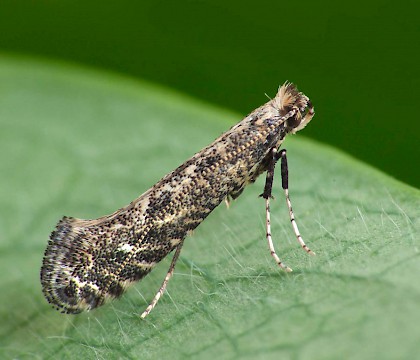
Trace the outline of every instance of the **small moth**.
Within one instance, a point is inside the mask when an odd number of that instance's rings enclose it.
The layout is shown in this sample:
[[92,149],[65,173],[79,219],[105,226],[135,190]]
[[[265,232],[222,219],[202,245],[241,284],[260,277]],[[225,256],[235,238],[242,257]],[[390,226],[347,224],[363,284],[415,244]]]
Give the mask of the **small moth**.
[[240,122],[159,181],[134,201],[110,215],[91,220],[63,217],[52,232],[44,257],[40,275],[43,292],[48,301],[61,312],[74,314],[100,306],[109,299],[119,297],[130,284],[141,279],[149,273],[157,263],[175,249],[174,255],[167,274],[155,297],[141,316],[143,318],[150,313],[162,295],[172,275],[186,235],[195,228],[224,200],[236,199],[242,192],[247,184],[254,182],[261,173],[266,172],[265,186],[262,195],[266,204],[266,236],[271,254],[282,269],[291,271],[276,254],[271,237],[270,220],[270,204],[275,164],[280,159],[282,183],[293,229],[299,243],[306,252],[314,254],[304,243],[297,227],[288,192],[288,174],[286,150],[278,150],[286,135],[295,133],[305,127],[314,115],[314,109],[309,99],[291,83],[284,83],[274,98],[252,112]]

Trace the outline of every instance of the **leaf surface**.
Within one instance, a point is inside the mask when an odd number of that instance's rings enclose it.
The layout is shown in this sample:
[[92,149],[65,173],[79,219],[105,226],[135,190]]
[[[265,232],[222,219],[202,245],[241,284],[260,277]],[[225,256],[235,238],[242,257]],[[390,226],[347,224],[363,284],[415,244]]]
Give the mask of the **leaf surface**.
[[[122,298],[91,312],[74,316],[60,314],[48,305],[41,292],[39,270],[49,234],[63,214],[83,218],[95,218],[112,212],[128,203],[239,120],[239,116],[149,84],[67,65],[13,58],[1,58],[0,63],[0,214],[0,357],[26,359],[121,358],[136,359],[161,358],[240,359],[413,358],[420,352],[420,327],[419,191],[397,182],[327,146],[305,139],[304,132],[285,141],[289,162],[290,194],[302,235],[317,256],[311,257],[299,248],[291,227],[277,172],[272,205],[272,234],[279,256],[295,271],[289,275],[281,271],[269,255],[264,232],[264,201],[258,197],[264,186],[263,176],[227,208],[221,204],[187,240],[167,292],[144,322],[138,317],[155,294],[169,266],[170,258],[164,260],[149,276],[126,292]],[[309,126],[317,126],[316,117]]]

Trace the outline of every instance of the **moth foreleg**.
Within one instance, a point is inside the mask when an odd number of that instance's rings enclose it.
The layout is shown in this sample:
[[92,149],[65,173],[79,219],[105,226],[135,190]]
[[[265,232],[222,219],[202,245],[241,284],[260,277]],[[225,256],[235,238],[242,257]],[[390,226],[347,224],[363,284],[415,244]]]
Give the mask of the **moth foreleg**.
[[287,161],[286,150],[282,149],[279,154],[279,156],[281,159],[281,169],[282,187],[284,191],[287,205],[288,207],[290,219],[294,232],[299,243],[304,250],[311,255],[315,255],[315,253],[309,249],[310,248],[306,245],[301,236],[296,222],[291,203],[289,194],[288,185],[288,166]]
[[272,197],[272,188],[274,175],[274,171],[275,165],[279,158],[279,155],[276,148],[272,148],[270,160],[268,164],[267,171],[266,180],[263,194],[259,195],[265,199],[266,205],[266,237],[269,247],[270,253],[273,257],[278,265],[283,269],[289,273],[293,270],[283,263],[278,256],[274,248],[271,233],[270,210],[270,200]]

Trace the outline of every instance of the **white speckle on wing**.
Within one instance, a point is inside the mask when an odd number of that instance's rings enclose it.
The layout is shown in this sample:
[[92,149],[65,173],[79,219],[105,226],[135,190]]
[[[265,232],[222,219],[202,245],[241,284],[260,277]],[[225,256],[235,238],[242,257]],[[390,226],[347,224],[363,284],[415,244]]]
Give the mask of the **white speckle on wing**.
[[123,243],[125,244],[121,244],[118,246],[118,250],[124,252],[131,252],[134,247],[134,246],[131,245],[127,243]]

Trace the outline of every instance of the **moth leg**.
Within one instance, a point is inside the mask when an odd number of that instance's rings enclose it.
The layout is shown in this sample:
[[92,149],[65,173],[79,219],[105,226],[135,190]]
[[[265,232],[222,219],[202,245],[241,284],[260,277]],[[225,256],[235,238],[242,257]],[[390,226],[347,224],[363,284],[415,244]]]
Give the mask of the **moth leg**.
[[286,149],[282,149],[279,154],[279,156],[281,159],[281,169],[282,187],[284,191],[287,205],[288,207],[290,219],[294,232],[296,236],[297,240],[301,246],[308,254],[315,255],[315,253],[309,249],[303,240],[298,228],[293,211],[289,195],[288,184],[288,166],[287,162]]
[[177,261],[181,251],[183,244],[184,240],[182,240],[177,246],[173,257],[168,271],[162,284],[155,296],[144,312],[139,316],[143,319],[151,312],[156,305],[158,301],[165,291],[166,288],[169,281],[173,274],[175,267]]
[[283,269],[289,273],[293,270],[282,262],[276,253],[273,243],[271,233],[270,210],[270,200],[272,197],[272,186],[273,182],[274,172],[275,165],[279,158],[276,147],[271,150],[272,156],[267,168],[267,172],[265,185],[263,194],[259,195],[265,199],[266,207],[266,238],[268,242],[270,252],[273,257],[278,265]]

